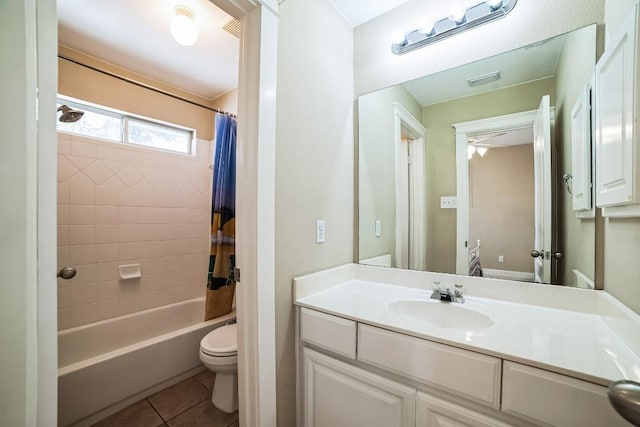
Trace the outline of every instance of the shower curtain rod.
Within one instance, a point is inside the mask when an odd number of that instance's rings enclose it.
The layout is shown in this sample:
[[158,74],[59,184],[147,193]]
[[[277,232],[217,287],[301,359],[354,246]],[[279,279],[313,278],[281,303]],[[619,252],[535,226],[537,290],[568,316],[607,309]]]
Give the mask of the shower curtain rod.
[[182,97],[144,83],[95,67],[83,63],[65,56],[58,54],[58,58],[62,59],[75,64],[120,80],[132,84],[170,97],[217,113],[229,115],[234,118],[238,117],[234,114],[230,113],[211,107],[199,103]]

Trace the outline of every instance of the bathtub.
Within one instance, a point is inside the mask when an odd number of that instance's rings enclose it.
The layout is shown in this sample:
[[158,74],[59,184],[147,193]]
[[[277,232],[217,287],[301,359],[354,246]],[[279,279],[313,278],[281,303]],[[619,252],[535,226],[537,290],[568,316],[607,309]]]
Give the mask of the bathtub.
[[58,426],[74,425],[81,426],[89,425],[137,401],[204,369],[199,359],[199,342],[210,331],[225,324],[235,317],[235,312],[203,323],[204,298],[198,298],[61,331],[58,335],[59,366],[58,371]]

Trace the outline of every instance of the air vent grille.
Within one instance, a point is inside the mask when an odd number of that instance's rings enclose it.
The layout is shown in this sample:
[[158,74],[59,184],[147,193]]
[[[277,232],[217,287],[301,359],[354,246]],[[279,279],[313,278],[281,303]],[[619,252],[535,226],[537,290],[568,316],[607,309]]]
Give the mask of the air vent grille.
[[222,29],[226,31],[237,38],[240,38],[240,21],[235,18],[231,18],[223,25]]
[[474,87],[482,85],[499,80],[501,77],[501,72],[497,71],[470,78],[467,80],[470,87]]

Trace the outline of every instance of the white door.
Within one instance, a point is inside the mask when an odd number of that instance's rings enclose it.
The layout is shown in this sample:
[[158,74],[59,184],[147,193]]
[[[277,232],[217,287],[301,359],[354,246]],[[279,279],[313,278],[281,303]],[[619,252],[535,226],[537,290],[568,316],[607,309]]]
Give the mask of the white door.
[[323,354],[305,348],[303,356],[303,391],[302,389],[304,427],[415,427],[415,408],[416,390],[337,360]]
[[532,253],[534,257],[534,270],[535,282],[542,283],[550,283],[551,279],[552,229],[552,213],[551,158],[551,132],[550,99],[549,95],[545,95],[542,99],[533,125],[534,141],[534,202],[535,208],[534,229],[534,247]]

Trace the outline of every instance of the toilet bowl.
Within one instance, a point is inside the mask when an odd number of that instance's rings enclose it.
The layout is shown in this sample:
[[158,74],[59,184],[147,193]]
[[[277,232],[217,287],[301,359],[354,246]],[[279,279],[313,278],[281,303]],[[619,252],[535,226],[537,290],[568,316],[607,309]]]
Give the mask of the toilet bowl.
[[216,374],[211,400],[214,406],[223,412],[230,413],[238,410],[237,353],[237,324],[231,324],[216,329],[209,333],[201,340],[199,353],[200,359],[205,366]]

